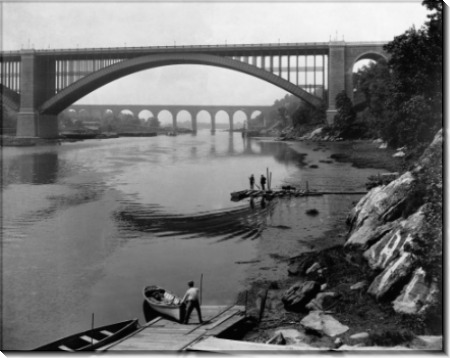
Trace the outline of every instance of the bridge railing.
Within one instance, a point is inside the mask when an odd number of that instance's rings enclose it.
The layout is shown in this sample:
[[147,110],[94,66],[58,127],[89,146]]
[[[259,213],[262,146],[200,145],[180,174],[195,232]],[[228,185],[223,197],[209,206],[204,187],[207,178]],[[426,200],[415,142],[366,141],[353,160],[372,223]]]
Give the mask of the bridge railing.
[[[330,41],[328,42],[321,42],[285,43],[277,42],[279,43],[237,44],[229,44],[197,45],[175,45],[142,46],[138,47],[134,46],[89,48],[44,49],[27,49],[4,51],[0,52],[3,55],[15,55],[19,53],[23,50],[34,51],[37,53],[63,53],[92,52],[104,52],[127,51],[140,51],[151,50],[174,49],[219,49],[240,48],[244,49],[249,48],[260,48],[262,49],[266,47],[270,48],[279,47],[291,48],[304,47],[316,47],[327,46],[334,41]],[[374,45],[383,45],[387,42],[344,42],[345,45],[353,46]]]

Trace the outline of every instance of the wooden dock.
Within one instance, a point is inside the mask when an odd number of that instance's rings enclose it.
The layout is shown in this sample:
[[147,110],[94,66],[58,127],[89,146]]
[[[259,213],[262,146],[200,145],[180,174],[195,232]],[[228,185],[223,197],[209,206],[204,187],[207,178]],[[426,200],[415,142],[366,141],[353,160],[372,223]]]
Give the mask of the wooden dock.
[[192,323],[185,325],[162,317],[158,317],[146,324],[132,335],[103,349],[106,351],[186,351],[198,341],[210,337],[216,337],[245,319],[245,306],[232,305],[234,306],[202,306],[202,315],[203,319],[206,323],[202,325],[198,323],[196,311],[194,311],[191,316]]
[[248,351],[253,352],[259,352],[272,351],[273,353],[281,351],[290,351],[290,353],[306,351],[328,351],[328,348],[318,348],[299,343],[292,345],[282,345],[263,343],[259,343],[226,339],[213,337],[202,337],[191,345],[187,347],[187,350],[192,351],[215,353],[226,352],[244,352]]
[[304,197],[311,196],[334,195],[363,195],[367,194],[367,191],[321,191],[299,190],[287,190],[283,189],[279,190],[250,190],[244,190],[233,192],[231,194],[231,201],[239,201],[248,198],[255,198],[262,197],[268,200],[278,197]]

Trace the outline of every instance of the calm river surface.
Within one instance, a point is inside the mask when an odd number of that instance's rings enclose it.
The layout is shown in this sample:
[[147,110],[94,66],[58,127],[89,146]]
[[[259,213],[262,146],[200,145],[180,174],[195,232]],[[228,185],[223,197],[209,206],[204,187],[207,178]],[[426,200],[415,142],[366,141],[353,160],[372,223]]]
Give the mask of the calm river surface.
[[[203,273],[203,304],[228,304],[234,302],[239,291],[245,290],[252,281],[277,278],[286,274],[286,266],[279,259],[296,255],[317,245],[331,245],[330,241],[324,242],[342,222],[358,195],[347,195],[275,200],[262,206],[257,200],[252,207],[248,201],[230,202],[230,192],[247,188],[249,175],[253,173],[257,179],[269,168],[273,174],[272,187],[288,184],[304,187],[307,180],[311,189],[362,191],[367,177],[380,171],[375,169],[354,169],[347,163],[328,162],[332,153],[346,149],[345,144],[294,143],[295,151],[286,143],[253,139],[244,141],[239,133],[217,132],[215,136],[204,130],[196,135],[162,136],[147,138],[123,138],[66,143],[62,145],[25,148],[12,147],[2,148],[2,350],[28,350],[66,335],[90,328],[93,312],[96,326],[137,317],[144,323],[142,287],[151,284],[161,284],[182,296],[187,280],[194,279],[197,283]],[[304,213],[308,208],[316,208],[320,214],[312,218]]]

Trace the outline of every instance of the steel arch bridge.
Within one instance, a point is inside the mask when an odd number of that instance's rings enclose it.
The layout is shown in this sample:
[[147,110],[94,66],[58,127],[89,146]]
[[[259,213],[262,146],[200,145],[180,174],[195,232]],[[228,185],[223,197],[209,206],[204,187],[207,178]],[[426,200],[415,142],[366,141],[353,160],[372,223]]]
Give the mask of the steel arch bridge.
[[50,138],[58,135],[58,127],[56,115],[85,95],[117,79],[143,70],[165,66],[184,64],[193,64],[219,67],[241,72],[261,79],[281,88],[314,106],[320,106],[324,101],[328,101],[328,120],[331,121],[336,111],[334,101],[336,94],[343,90],[352,98],[352,71],[354,63],[361,59],[386,59],[387,55],[383,49],[383,43],[368,43],[325,42],[327,43],[307,43],[192,46],[169,46],[129,48],[75,49],[47,50],[24,50],[1,53],[0,79],[2,92],[2,99],[9,107],[18,108],[17,135]]

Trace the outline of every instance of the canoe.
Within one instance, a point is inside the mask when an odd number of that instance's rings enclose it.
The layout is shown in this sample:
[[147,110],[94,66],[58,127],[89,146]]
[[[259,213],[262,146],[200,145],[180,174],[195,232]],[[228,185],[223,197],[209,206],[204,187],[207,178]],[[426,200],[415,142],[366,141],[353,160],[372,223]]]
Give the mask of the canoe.
[[107,345],[112,343],[129,335],[136,331],[138,328],[138,318],[99,327],[81,332],[58,340],[35,349],[32,351],[66,351],[70,352],[85,351],[93,351]]
[[144,287],[143,291],[143,295],[145,300],[153,310],[165,316],[173,318],[179,322],[181,322],[184,317],[185,309],[185,305],[181,303],[181,299],[177,296],[161,287],[154,285],[150,286]]

